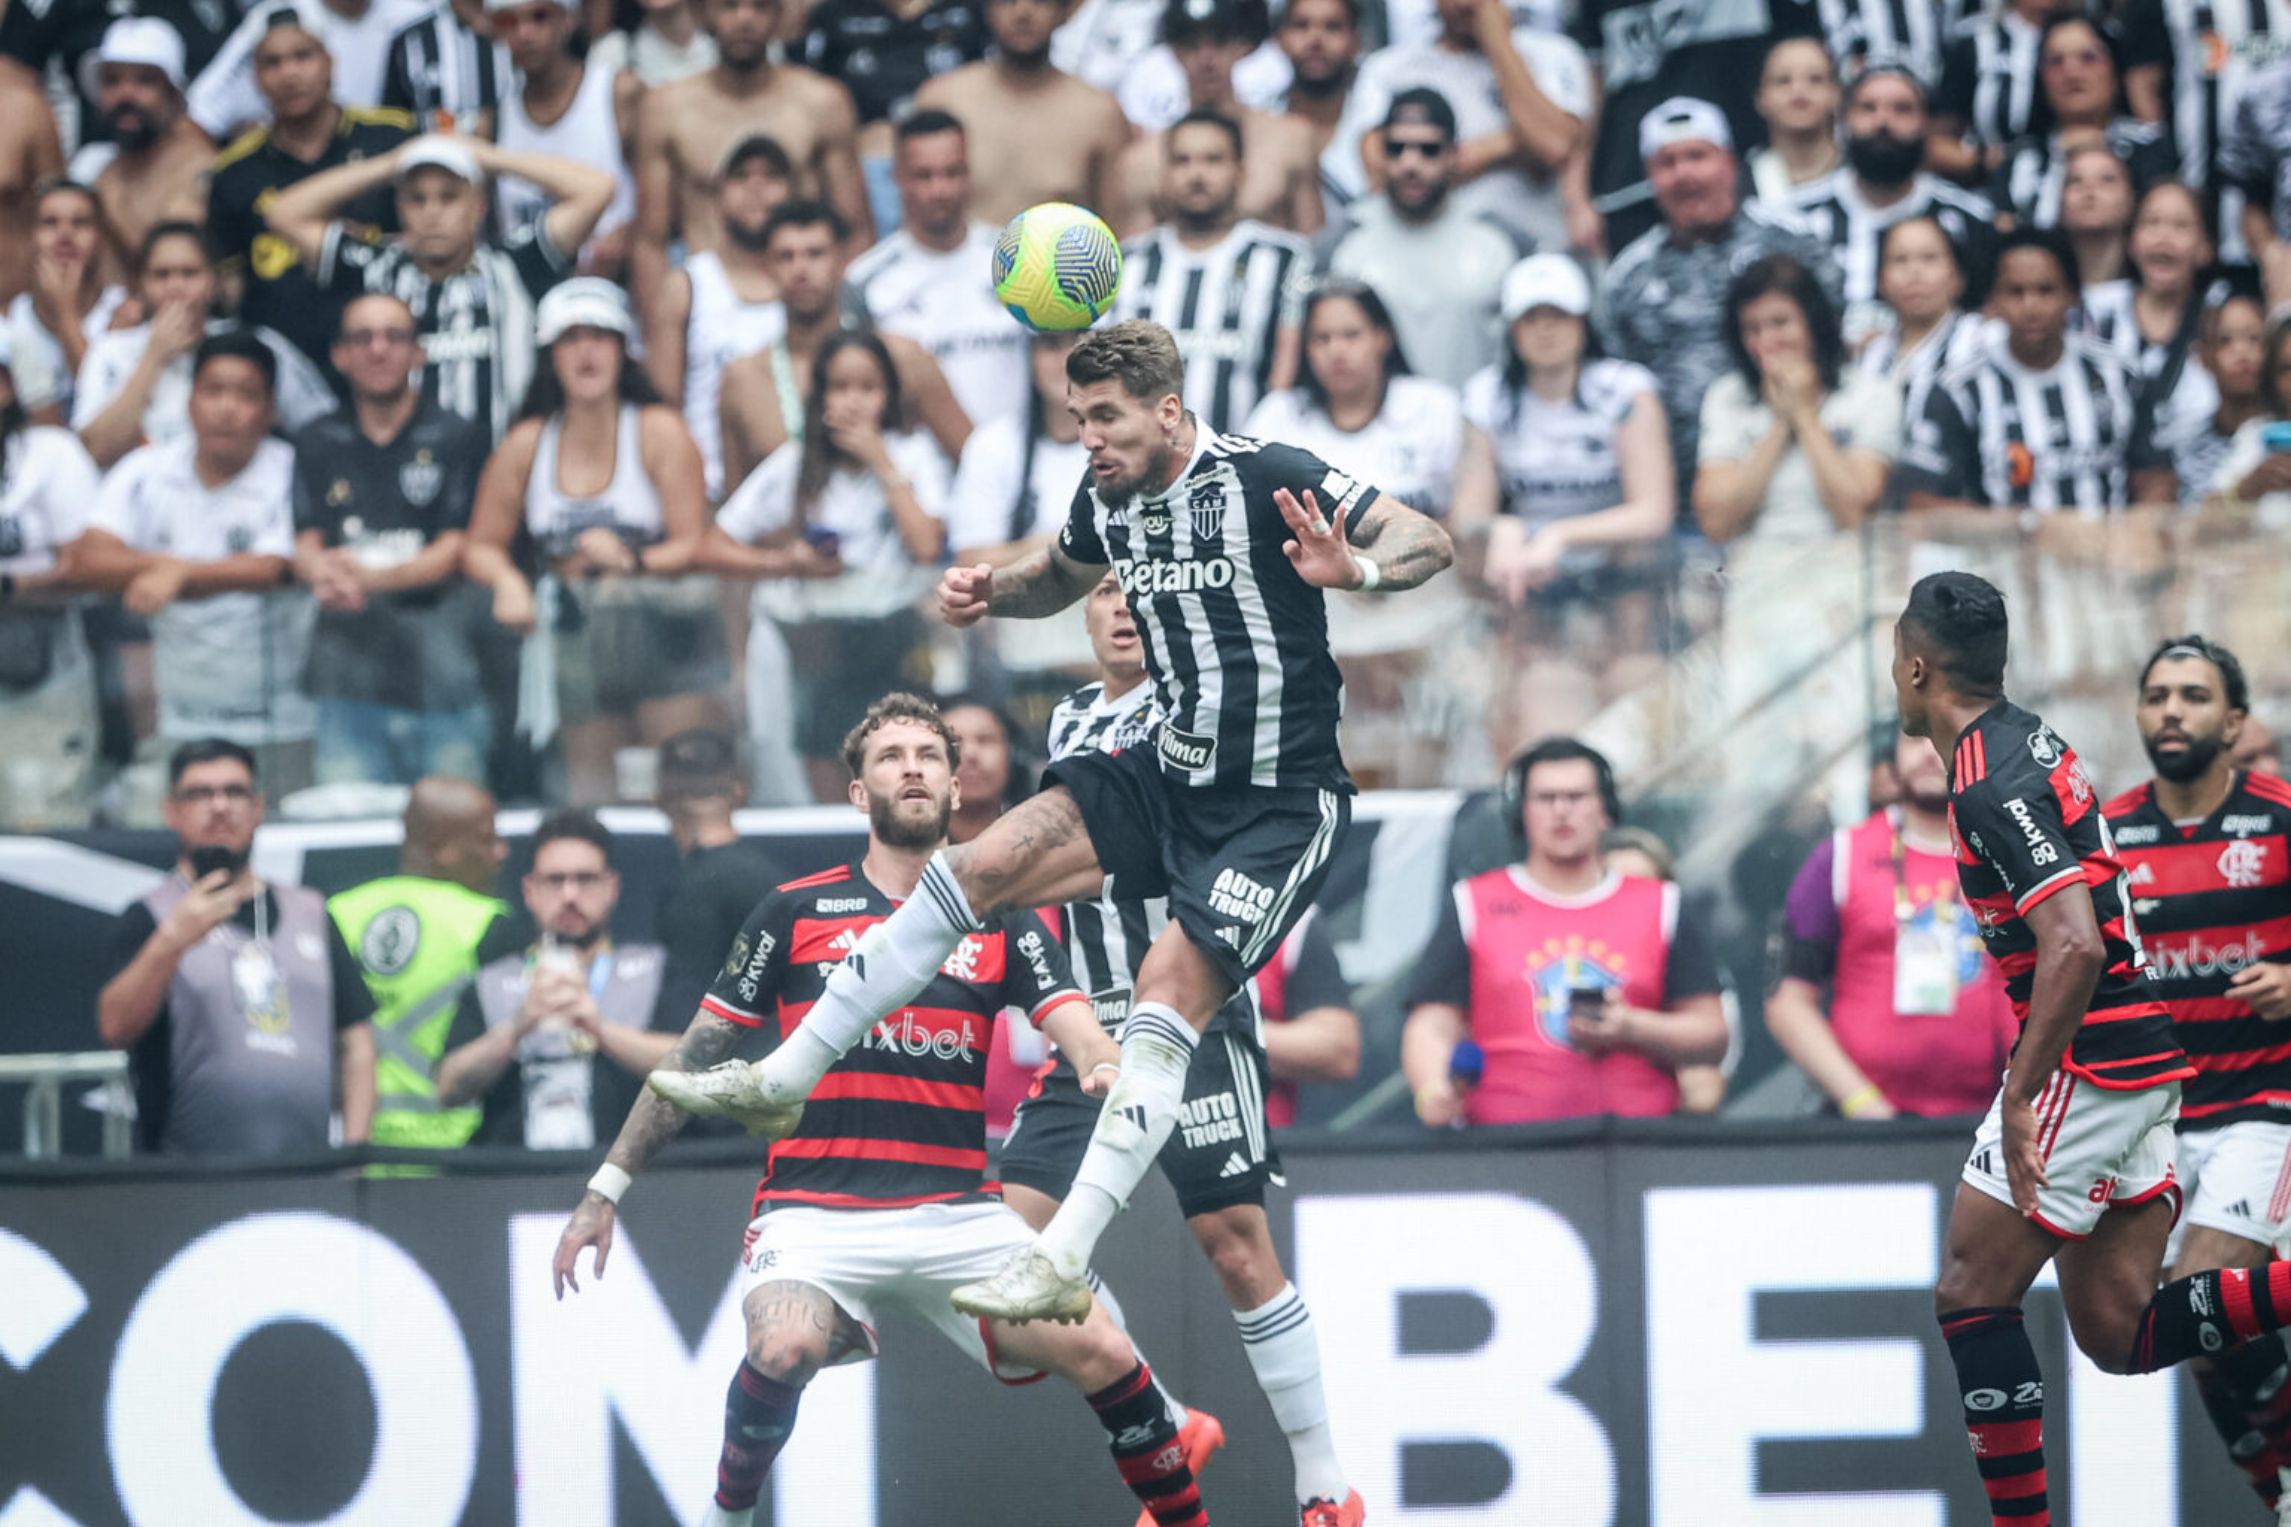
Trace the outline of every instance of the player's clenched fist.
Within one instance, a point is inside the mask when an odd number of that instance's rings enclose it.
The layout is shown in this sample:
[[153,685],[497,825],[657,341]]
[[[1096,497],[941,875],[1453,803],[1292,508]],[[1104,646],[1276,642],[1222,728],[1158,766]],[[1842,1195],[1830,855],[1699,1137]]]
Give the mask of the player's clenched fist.
[[940,612],[949,625],[959,628],[974,624],[988,614],[993,571],[988,564],[950,567],[943,573],[938,593]]

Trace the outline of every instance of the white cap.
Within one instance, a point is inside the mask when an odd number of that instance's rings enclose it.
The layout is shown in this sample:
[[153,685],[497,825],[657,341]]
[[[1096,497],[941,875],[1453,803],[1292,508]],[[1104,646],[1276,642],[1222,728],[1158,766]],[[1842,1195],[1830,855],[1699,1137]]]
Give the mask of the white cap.
[[1503,320],[1512,323],[1538,307],[1553,307],[1572,316],[1587,317],[1591,306],[1591,287],[1582,269],[1572,258],[1554,253],[1533,255],[1516,263],[1507,273],[1501,286],[1500,303]]
[[416,169],[424,167],[440,168],[474,186],[481,186],[484,181],[483,172],[474,155],[466,145],[449,135],[433,133],[416,137],[404,146],[394,173],[395,179],[402,182]]
[[612,282],[596,277],[577,277],[560,283],[541,298],[537,312],[537,342],[543,345],[552,344],[569,330],[584,327],[608,331],[626,337],[632,327],[627,299],[621,289]]
[[185,89],[185,48],[180,34],[166,21],[152,17],[122,17],[109,24],[98,48],[83,57],[79,66],[79,85],[89,99],[98,96],[102,66],[113,63],[150,67],[160,70],[179,94]]
[[1734,145],[1726,116],[1716,105],[1696,98],[1680,96],[1666,100],[1643,117],[1639,127],[1639,148],[1642,162],[1650,160],[1660,148],[1683,142],[1706,142],[1731,152]]

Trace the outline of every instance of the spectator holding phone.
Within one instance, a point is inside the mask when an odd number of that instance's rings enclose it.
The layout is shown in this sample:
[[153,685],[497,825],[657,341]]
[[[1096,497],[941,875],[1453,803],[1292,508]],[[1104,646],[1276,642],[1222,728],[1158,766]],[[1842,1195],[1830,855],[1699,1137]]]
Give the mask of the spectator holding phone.
[[1524,1123],[1593,1115],[1660,1116],[1679,1110],[1677,1068],[1720,1061],[1729,1042],[1715,959],[1698,925],[1683,913],[1676,885],[1612,873],[1601,863],[1600,838],[1621,814],[1612,770],[1603,756],[1580,742],[1560,737],[1539,744],[1514,760],[1503,781],[1504,815],[1523,851],[1523,859],[1455,885],[1417,970],[1402,1040],[1402,1065],[1420,1119],[1429,1126]]
[[2265,412],[2239,425],[2211,487],[2217,499],[2231,509],[2258,508],[2277,515],[2291,510],[2291,319],[2280,315],[2267,324],[2257,385]]
[[760,750],[793,729],[815,800],[833,800],[848,783],[840,742],[874,699],[897,686],[926,632],[916,602],[930,589],[945,542],[946,461],[928,435],[899,428],[904,416],[900,375],[884,342],[869,330],[841,330],[823,340],[814,358],[802,436],[779,447],[726,499],[702,558],[720,572],[756,579],[749,650],[749,714]]

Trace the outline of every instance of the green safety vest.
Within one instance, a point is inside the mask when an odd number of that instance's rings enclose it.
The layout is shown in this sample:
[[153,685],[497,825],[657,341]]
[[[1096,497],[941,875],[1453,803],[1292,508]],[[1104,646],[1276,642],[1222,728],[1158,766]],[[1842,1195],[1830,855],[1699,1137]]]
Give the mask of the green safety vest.
[[401,875],[371,881],[335,895],[326,903],[347,945],[359,961],[375,1003],[377,1105],[371,1140],[378,1145],[451,1149],[466,1144],[480,1122],[478,1107],[440,1108],[434,1079],[459,1000],[476,976],[480,940],[506,909],[502,902],[449,881]]

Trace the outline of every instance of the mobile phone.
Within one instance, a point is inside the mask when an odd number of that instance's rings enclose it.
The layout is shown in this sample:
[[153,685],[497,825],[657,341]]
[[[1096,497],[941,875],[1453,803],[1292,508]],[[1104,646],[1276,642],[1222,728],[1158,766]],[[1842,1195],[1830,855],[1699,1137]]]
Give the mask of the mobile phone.
[[236,851],[224,845],[203,845],[192,849],[188,856],[191,869],[191,880],[195,885],[218,871],[227,872],[235,876],[244,861]]
[[807,524],[803,529],[803,537],[820,556],[831,558],[838,557],[840,552],[840,536],[835,530]]
[[1595,1022],[1603,1017],[1606,1005],[1608,988],[1596,986],[1571,986],[1568,990],[1568,1005],[1571,1016],[1581,1017]]
[[2270,454],[2291,454],[2291,421],[2274,421],[2263,426],[2260,439],[2263,449]]

